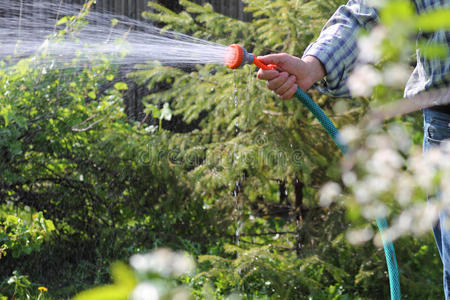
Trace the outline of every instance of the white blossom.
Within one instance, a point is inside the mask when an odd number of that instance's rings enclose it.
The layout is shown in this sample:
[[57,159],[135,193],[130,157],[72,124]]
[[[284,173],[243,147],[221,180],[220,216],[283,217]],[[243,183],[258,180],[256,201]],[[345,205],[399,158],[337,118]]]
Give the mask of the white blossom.
[[412,227],[412,232],[416,235],[421,235],[429,231],[433,226],[436,222],[439,216],[440,210],[440,206],[438,203],[428,202],[421,205],[417,205],[415,208],[415,220],[417,220],[414,225],[417,225]]
[[396,186],[395,196],[400,205],[405,206],[410,203],[413,191],[415,184],[411,177],[409,176],[400,176],[397,180],[396,184],[395,188]]
[[373,155],[370,160],[367,161],[366,166],[367,171],[376,174],[383,176],[383,178],[388,178],[392,179],[397,172],[396,170],[402,166],[404,161],[402,157],[397,152],[392,149],[382,149],[376,151]]
[[367,0],[367,3],[371,6],[379,9],[385,6],[389,1],[390,0]]
[[395,145],[395,147],[404,153],[408,153],[411,147],[411,139],[408,133],[403,126],[401,126],[397,124],[394,124],[390,126],[388,130],[390,138],[391,138]]
[[378,176],[374,175],[366,178],[364,182],[368,192],[372,194],[378,194],[389,190],[391,186],[392,182],[392,181],[389,177],[383,176]]
[[367,219],[370,220],[375,220],[375,219],[384,217],[387,215],[388,211],[387,206],[382,203],[378,202],[376,203],[372,203],[368,205],[365,206],[362,211],[362,215]]
[[366,140],[366,146],[371,149],[375,149],[392,148],[392,140],[388,135],[382,134],[371,134]]
[[348,112],[349,108],[347,101],[341,100],[342,101],[338,101],[334,104],[333,109],[336,114],[343,114]]
[[191,256],[188,255],[183,253],[178,253],[174,256],[173,263],[173,272],[175,276],[179,276],[193,271],[195,267],[195,265],[194,261]]
[[347,238],[350,243],[355,244],[361,244],[368,241],[372,238],[374,233],[372,229],[369,227],[365,227],[367,228],[349,230],[346,235]]
[[368,65],[358,65],[354,70],[350,76],[348,80],[347,84],[352,95],[353,96],[365,96],[367,97],[371,95],[374,87],[382,82],[382,77],[379,71],[372,66]]
[[131,297],[132,300],[157,300],[161,297],[159,297],[159,293],[156,287],[152,284],[148,282],[141,282],[133,291]]
[[381,56],[381,44],[383,40],[386,36],[386,32],[385,28],[381,26],[377,26],[371,30],[369,34],[361,36],[358,40],[358,45],[359,51],[358,60],[365,63],[375,63],[380,60]]
[[447,168],[447,169],[443,171],[441,176],[440,191],[439,189],[440,195],[440,199],[444,206],[448,208],[450,205],[450,168]]
[[186,300],[191,299],[189,291],[186,289],[178,289],[172,297],[172,300]]
[[414,219],[412,214],[406,211],[406,212],[401,213],[397,220],[396,225],[392,228],[397,228],[395,229],[401,233],[408,232],[414,225]]
[[362,182],[357,182],[354,187],[354,188],[353,192],[356,199],[360,204],[365,204],[371,201],[372,197],[372,196],[370,192]]
[[404,64],[397,63],[395,64],[390,64],[384,67],[383,74],[383,80],[386,85],[392,87],[402,87],[405,85],[409,78],[411,74],[411,70]]
[[433,179],[435,175],[435,170],[429,166],[426,160],[426,155],[422,156],[423,157],[414,156],[410,158],[408,166],[413,172],[414,179],[418,186],[422,188],[427,192],[431,192],[433,187]]
[[347,186],[351,186],[354,185],[357,180],[357,177],[355,173],[350,171],[347,171],[343,173],[342,178],[343,183]]
[[354,141],[360,138],[361,134],[361,131],[355,126],[346,126],[346,127],[340,130],[338,138],[341,143],[345,144],[349,144]]
[[341,192],[341,188],[340,187],[337,183],[333,182],[328,182],[321,188],[319,196],[320,205],[324,207],[325,207],[329,206],[340,193]]
[[162,248],[146,254],[139,254],[133,255],[130,259],[130,265],[137,271],[142,273],[151,272],[157,273],[163,276],[179,276],[186,273],[191,272],[194,268],[194,263],[193,259],[189,256],[183,253],[176,253],[171,251],[167,249]]
[[450,140],[444,140],[443,142],[442,140],[440,147],[442,151],[448,155],[450,154]]

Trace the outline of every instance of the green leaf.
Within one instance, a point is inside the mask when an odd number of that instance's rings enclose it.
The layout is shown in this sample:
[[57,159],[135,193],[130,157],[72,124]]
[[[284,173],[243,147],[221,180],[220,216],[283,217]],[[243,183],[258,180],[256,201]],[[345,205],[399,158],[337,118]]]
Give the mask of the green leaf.
[[11,105],[6,105],[8,106],[4,106],[0,111],[0,114],[3,118],[5,123],[5,127],[8,126],[9,122],[12,118],[13,117],[13,113]]
[[108,285],[89,290],[81,293],[76,296],[73,300],[127,300],[129,295],[131,291],[123,287],[115,285]]
[[88,94],[88,96],[92,99],[96,99],[96,93],[94,91],[90,91]]
[[22,145],[19,141],[15,141],[10,144],[10,152],[14,155],[18,155],[22,153]]
[[45,220],[46,230],[48,232],[54,231],[56,228],[54,224],[51,220]]
[[448,55],[448,51],[449,51],[448,47],[443,44],[432,44],[420,43],[418,47],[420,50],[423,56],[428,59],[437,59],[435,58],[441,59],[445,59]]
[[118,82],[114,84],[115,89],[116,89],[120,91],[123,90],[128,90],[128,87],[126,83],[122,82]]
[[122,286],[124,286],[132,290],[137,283],[135,275],[132,269],[125,264],[120,262],[117,262],[112,265],[111,269],[113,280],[118,284]]
[[61,18],[61,20],[60,18],[56,24],[56,26],[61,25],[67,23],[69,19],[67,18],[69,17],[65,16]]
[[112,74],[110,74],[106,76],[106,78],[108,81],[112,81],[114,79],[114,75]]
[[11,225],[18,224],[19,222],[19,218],[15,216],[11,215],[7,215],[6,219],[6,223],[7,225]]
[[417,17],[416,25],[418,30],[429,31],[446,30],[450,30],[450,9],[442,9],[438,10],[435,10],[421,15]]
[[414,9],[410,1],[400,0],[396,0],[392,1],[389,1],[387,5],[381,10],[380,17],[383,23],[388,24],[386,25],[391,25],[397,22],[408,20],[413,21],[414,15]]
[[134,272],[126,265],[122,263],[115,263],[112,267],[112,276],[115,283],[111,285],[104,286],[85,291],[77,295],[73,300],[125,300],[129,299],[129,295],[133,290],[137,283],[137,281]]
[[145,114],[146,113],[151,114],[153,118],[160,118],[161,112],[155,105],[151,104],[146,104]]

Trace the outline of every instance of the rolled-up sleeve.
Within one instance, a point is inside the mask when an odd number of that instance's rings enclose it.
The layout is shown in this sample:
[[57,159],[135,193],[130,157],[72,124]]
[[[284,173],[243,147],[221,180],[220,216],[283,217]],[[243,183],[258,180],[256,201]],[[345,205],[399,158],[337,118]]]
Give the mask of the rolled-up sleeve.
[[367,4],[366,0],[350,0],[346,5],[340,6],[323,28],[319,37],[316,41],[309,45],[305,51],[303,57],[308,55],[313,56],[320,60],[326,69],[327,74],[325,78],[316,84],[317,89],[323,93],[338,97],[350,96],[346,82],[353,69],[358,56],[357,36],[360,29],[364,28],[369,30],[379,21],[378,14],[375,8]]

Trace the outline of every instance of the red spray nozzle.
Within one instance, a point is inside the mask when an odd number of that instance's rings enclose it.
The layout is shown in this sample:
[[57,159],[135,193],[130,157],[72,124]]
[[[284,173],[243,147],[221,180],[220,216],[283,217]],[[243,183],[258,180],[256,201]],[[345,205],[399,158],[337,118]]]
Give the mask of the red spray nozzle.
[[236,69],[246,64],[254,64],[260,68],[264,70],[269,70],[276,69],[272,66],[268,66],[264,64],[255,57],[252,53],[248,53],[248,51],[239,44],[232,44],[227,48],[225,58],[225,63],[228,67],[232,69]]
[[228,67],[232,69],[236,69],[240,67],[242,64],[244,57],[244,48],[238,44],[232,44],[227,48],[225,56],[225,63]]

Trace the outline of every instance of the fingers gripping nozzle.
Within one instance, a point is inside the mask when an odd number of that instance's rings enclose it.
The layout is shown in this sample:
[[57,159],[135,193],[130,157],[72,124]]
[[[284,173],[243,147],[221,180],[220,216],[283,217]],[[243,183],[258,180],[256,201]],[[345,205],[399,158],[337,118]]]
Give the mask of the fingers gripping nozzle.
[[254,55],[252,53],[248,53],[246,49],[241,46],[237,44],[232,44],[227,48],[225,58],[225,63],[228,67],[232,69],[236,69],[246,64],[253,64],[255,59]]

